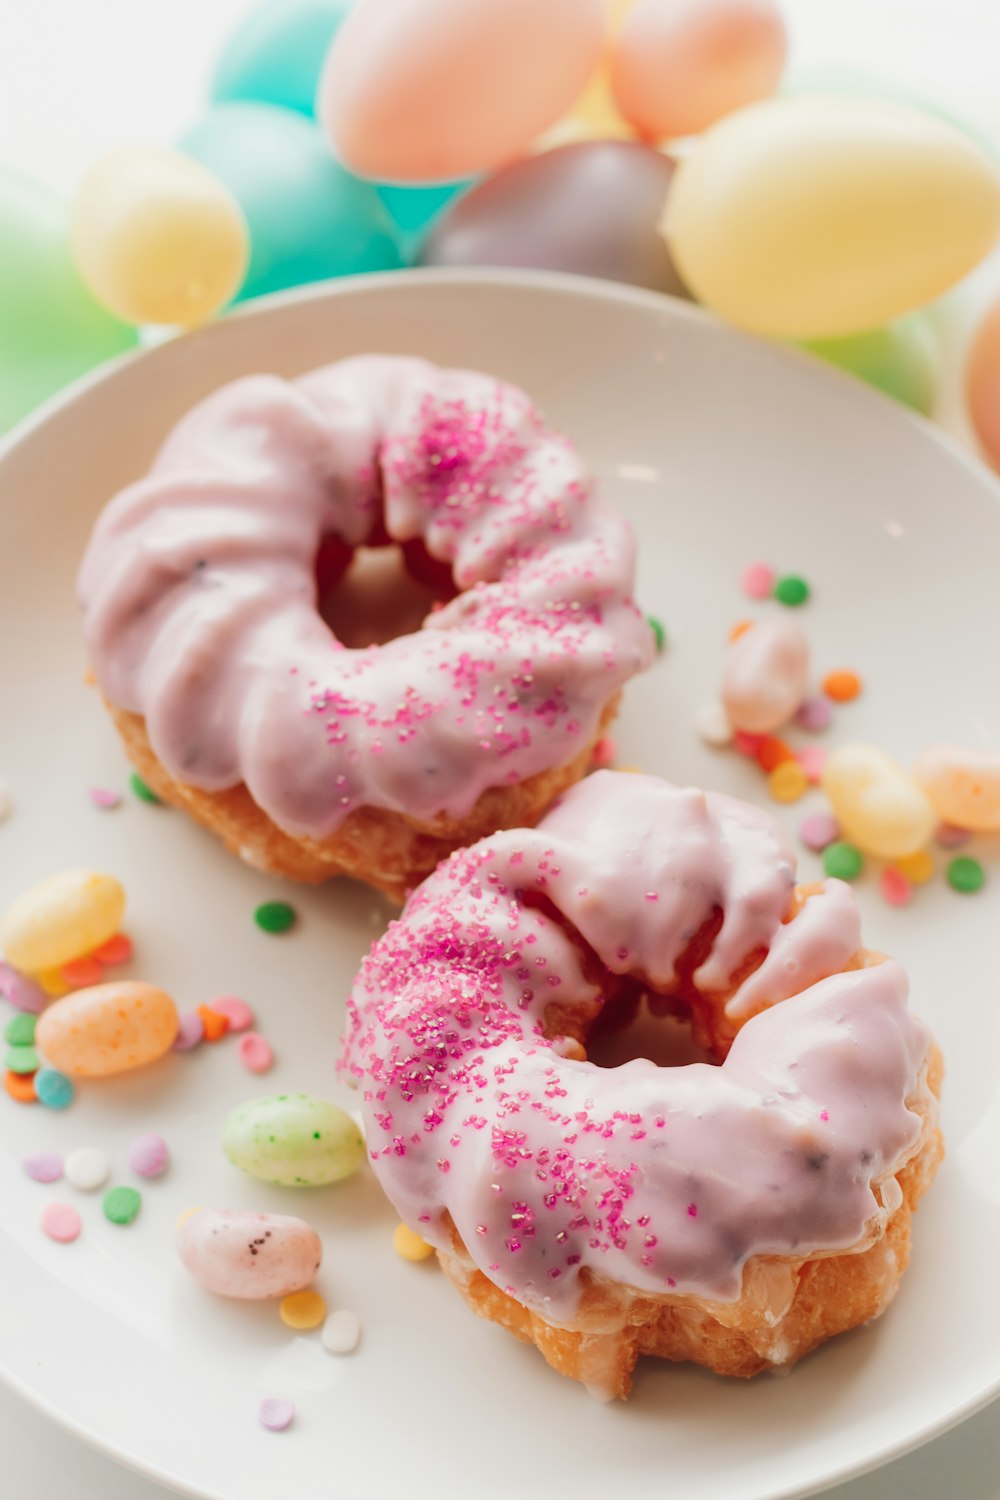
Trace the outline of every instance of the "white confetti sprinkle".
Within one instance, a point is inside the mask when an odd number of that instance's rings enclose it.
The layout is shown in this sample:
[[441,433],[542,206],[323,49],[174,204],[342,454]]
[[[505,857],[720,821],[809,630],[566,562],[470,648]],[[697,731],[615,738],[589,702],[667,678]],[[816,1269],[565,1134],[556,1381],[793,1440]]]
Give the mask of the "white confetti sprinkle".
[[733,729],[722,702],[712,701],[703,705],[696,713],[695,720],[697,731],[703,741],[714,747],[722,747],[731,743],[733,738]]
[[110,1162],[105,1152],[95,1147],[83,1147],[76,1150],[70,1154],[65,1163],[64,1174],[67,1181],[74,1187],[82,1191],[93,1191],[101,1187],[107,1180],[110,1173]]
[[340,1309],[330,1314],[325,1321],[321,1334],[321,1341],[326,1351],[337,1354],[346,1354],[352,1352],[357,1347],[361,1334],[361,1325],[357,1314],[347,1309]]

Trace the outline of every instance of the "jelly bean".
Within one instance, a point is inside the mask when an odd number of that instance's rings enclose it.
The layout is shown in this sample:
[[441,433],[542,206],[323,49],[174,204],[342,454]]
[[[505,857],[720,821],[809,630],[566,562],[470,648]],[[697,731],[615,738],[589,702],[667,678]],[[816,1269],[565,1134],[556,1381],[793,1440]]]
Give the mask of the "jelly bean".
[[140,776],[134,770],[129,777],[129,782],[131,789],[136,797],[150,805],[158,806],[162,805],[162,800]]
[[933,855],[927,850],[920,850],[915,854],[898,858],[894,862],[895,866],[911,885],[923,884],[932,878],[935,869]]
[[31,1179],[40,1183],[49,1184],[60,1179],[63,1175],[64,1165],[62,1157],[55,1153],[49,1152],[37,1152],[24,1157],[21,1162],[26,1173]]
[[965,375],[966,395],[970,417],[977,436],[988,460],[994,468],[1000,469],[1000,298],[988,310],[974,335],[970,348]]
[[737,730],[766,735],[791,721],[805,695],[809,668],[809,647],[807,637],[797,622],[783,617],[758,623],[728,647],[723,675],[721,698],[731,722]]
[[172,1044],[173,1050],[180,1052],[190,1051],[197,1047],[205,1038],[205,1027],[201,1015],[197,1012],[183,1012],[179,1014],[177,1033]]
[[347,1309],[337,1309],[326,1318],[321,1334],[321,1343],[328,1352],[336,1354],[346,1354],[354,1351],[358,1345],[361,1335],[361,1323],[357,1314]]
[[237,1054],[241,1063],[249,1071],[256,1074],[261,1074],[270,1070],[274,1062],[273,1050],[265,1038],[253,1031],[242,1035],[237,1045]]
[[402,260],[395,230],[373,186],[353,177],[332,159],[317,125],[299,115],[267,105],[234,103],[215,106],[182,137],[181,148],[217,175],[237,198],[249,226],[251,241],[250,263],[239,297],[243,299],[340,275],[399,268]]
[[847,839],[867,852],[889,859],[913,854],[928,842],[935,822],[933,809],[917,782],[880,749],[865,744],[848,744],[830,752],[822,776],[822,787]]
[[808,745],[799,749],[796,757],[806,773],[807,777],[811,784],[817,785],[821,782],[822,773],[828,757],[828,752],[824,747],[815,745]]
[[74,959],[60,966],[59,972],[63,981],[70,989],[81,988],[100,983],[103,977],[103,969],[101,963],[90,954],[80,958]]
[[279,1314],[283,1322],[289,1327],[299,1331],[306,1331],[318,1327],[325,1321],[327,1310],[325,1301],[320,1294],[314,1291],[302,1290],[290,1294],[283,1299],[279,1308]]
[[46,969],[38,973],[36,977],[38,984],[48,998],[59,998],[68,993],[72,986],[63,978],[61,969]]
[[50,1109],[61,1110],[69,1107],[73,1100],[75,1093],[74,1086],[70,1078],[55,1068],[43,1067],[34,1075],[35,1096],[41,1104]]
[[63,386],[109,358],[137,346],[137,331],[109,315],[86,288],[72,261],[69,243],[68,210],[49,189],[11,172],[0,173],[0,432],[6,429]]
[[210,1043],[218,1041],[228,1032],[230,1023],[227,1016],[214,1010],[206,1005],[202,1005],[197,1008],[197,1013],[202,1022],[204,1040]]
[[335,153],[350,169],[366,177],[399,183],[444,181],[495,168],[519,155],[538,134],[574,104],[601,58],[605,33],[604,0],[480,0],[473,6],[466,0],[362,0],[342,24],[331,47],[319,86],[318,110]]
[[263,931],[273,935],[285,933],[295,925],[297,917],[294,907],[283,901],[271,901],[262,904],[255,909],[254,919],[258,927]]
[[88,870],[73,869],[55,875],[26,891],[9,907],[0,920],[0,945],[10,965],[31,975],[54,969],[96,948],[118,931],[125,906],[125,892],[115,877]]
[[363,1140],[352,1117],[338,1107],[305,1093],[266,1096],[248,1101],[231,1112],[223,1125],[222,1144],[225,1154],[236,1167],[261,1180],[287,1186],[317,1186],[337,1182],[358,1170],[366,1154]]
[[770,773],[783,763],[795,761],[795,754],[787,743],[775,735],[766,734],[762,736],[758,746],[756,758],[764,771]]
[[104,810],[113,810],[121,805],[121,795],[117,791],[107,788],[94,786],[89,789],[89,796],[95,807]]
[[238,997],[226,995],[213,998],[209,1007],[214,1014],[223,1016],[228,1020],[229,1031],[242,1032],[251,1028],[254,1021],[253,1012],[247,1003]]
[[104,156],[84,178],[73,205],[71,230],[73,253],[81,275],[99,301],[120,317],[138,323],[191,326],[201,323],[229,302],[240,288],[248,262],[248,231],[240,208],[227,188],[204,167],[177,152],[163,149],[123,148]]
[[699,133],[725,115],[770,95],[777,87],[785,63],[787,40],[783,20],[772,0],[638,0],[626,16],[613,56],[611,76],[614,100],[621,114],[646,138],[654,141]]
[[964,750],[953,746],[944,746],[925,751],[917,761],[914,773],[940,820],[968,830],[990,832],[1000,831],[1000,752]]
[[433,225],[419,255],[422,264],[443,266],[484,265],[550,269],[604,278],[687,297],[658,228],[674,169],[671,159],[637,142],[597,141],[564,145],[515,162],[495,173],[456,201]]
[[798,762],[794,759],[783,761],[770,772],[768,779],[768,790],[772,798],[781,803],[792,803],[799,800],[805,794],[809,784],[807,774]]
[[121,981],[80,990],[42,1013],[35,1037],[46,1060],[72,1077],[102,1077],[139,1067],[157,1060],[171,1049],[178,1030],[178,1015],[173,1000],[162,990],[140,981]]
[[947,880],[954,890],[961,893],[974,893],[981,889],[985,881],[985,871],[978,860],[968,857],[958,857],[950,861],[947,870]]
[[940,823],[935,830],[934,838],[936,843],[942,848],[949,849],[962,847],[968,842],[971,836],[969,830],[950,823]]
[[118,933],[97,949],[90,956],[101,964],[109,966],[116,966],[129,962],[133,954],[133,946],[131,941],[125,933]]
[[883,898],[890,906],[903,906],[909,903],[912,897],[912,884],[898,868],[890,865],[883,870],[880,879],[880,888]]
[[799,836],[804,845],[815,852],[821,852],[841,838],[841,831],[836,819],[830,813],[816,812],[804,818],[799,828]]
[[859,696],[862,690],[861,680],[854,671],[840,669],[829,673],[823,678],[822,684],[823,692],[834,702],[842,703],[851,701]]
[[322,1262],[322,1244],[316,1231],[301,1218],[239,1209],[202,1209],[186,1217],[177,1229],[176,1244],[182,1263],[204,1290],[235,1299],[281,1298],[310,1286]]
[[798,607],[805,603],[811,595],[811,590],[807,581],[798,575],[790,574],[777,579],[774,586],[773,596],[777,601],[790,607]]
[[829,877],[851,882],[859,876],[864,866],[864,859],[860,850],[848,842],[838,840],[827,845],[823,852],[823,861],[824,873]]
[[40,1060],[37,1052],[33,1046],[15,1045],[8,1048],[3,1065],[10,1072],[21,1074],[34,1074],[39,1070]]
[[147,1132],[134,1140],[130,1146],[127,1155],[127,1161],[131,1170],[141,1177],[152,1178],[162,1175],[167,1169],[170,1159],[169,1149],[163,1138],[155,1132]]
[[818,697],[805,698],[794,716],[796,725],[807,732],[821,732],[830,726],[834,712],[826,698]]
[[36,1017],[33,1013],[25,1012],[19,1012],[7,1022],[3,1033],[5,1041],[12,1047],[31,1047],[34,1042],[36,1026]]
[[925,415],[931,415],[935,401],[937,350],[935,338],[926,320],[917,314],[889,324],[885,327],[832,339],[806,341],[801,347],[824,361],[858,377],[885,394]]
[[241,100],[268,103],[312,117],[323,59],[353,0],[267,0],[244,16],[227,39],[215,67],[209,89],[214,102]]
[[408,1226],[404,1223],[400,1223],[394,1232],[393,1239],[393,1246],[397,1254],[403,1259],[413,1262],[419,1262],[427,1259],[434,1254],[434,1247]]
[[664,229],[680,273],[694,295],[728,320],[752,331],[793,339],[834,338],[879,326],[934,299],[975,266],[991,248],[1000,229],[1000,181],[987,155],[959,131],[916,111],[870,101],[793,97],[756,104],[714,125],[678,168],[666,206]]

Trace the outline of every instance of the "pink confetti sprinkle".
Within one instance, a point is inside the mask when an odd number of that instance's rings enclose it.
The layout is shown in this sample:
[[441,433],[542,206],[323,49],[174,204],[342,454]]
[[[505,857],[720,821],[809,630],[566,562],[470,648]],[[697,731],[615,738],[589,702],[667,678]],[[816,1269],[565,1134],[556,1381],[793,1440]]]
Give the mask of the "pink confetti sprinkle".
[[829,1122],[829,1112],[827,1109],[823,1109],[820,1113],[819,1118],[822,1122]]
[[286,1430],[291,1424],[295,1415],[295,1407],[293,1403],[285,1398],[271,1397],[266,1397],[261,1400],[258,1411],[260,1423],[268,1430],[277,1432]]
[[801,748],[796,754],[796,758],[804,771],[810,783],[814,785],[819,784],[828,754],[826,749],[818,745],[809,745]]
[[39,1014],[49,1004],[49,999],[39,985],[0,960],[0,995],[18,1010],[33,1014]]
[[256,1032],[246,1032],[237,1045],[237,1052],[241,1063],[252,1073],[265,1073],[272,1067],[274,1060],[273,1050],[265,1038]]
[[819,852],[840,838],[841,832],[838,822],[832,814],[825,812],[816,812],[804,818],[799,828],[799,836],[802,842],[808,849]]
[[79,1213],[72,1205],[58,1202],[48,1203],[43,1211],[40,1220],[42,1230],[50,1238],[59,1243],[70,1243],[78,1237],[82,1229],[82,1223]]
[[754,734],[740,730],[735,730],[732,741],[734,748],[748,757],[756,759],[761,744],[764,737],[758,734]]
[[22,1160],[22,1164],[26,1173],[32,1180],[42,1183],[50,1183],[59,1180],[63,1173],[63,1160],[60,1155],[50,1152],[40,1152],[26,1155]]
[[761,562],[750,563],[744,570],[741,579],[742,588],[749,597],[756,599],[768,599],[772,594],[776,576],[774,570],[768,564]]
[[617,755],[617,743],[611,736],[604,736],[597,741],[592,752],[592,766],[596,769],[604,768],[613,764]]
[[204,1039],[205,1031],[203,1019],[196,1012],[188,1011],[180,1013],[179,1020],[178,1032],[173,1045],[173,1049],[180,1052],[184,1052],[195,1049]]
[[936,829],[934,836],[936,843],[943,848],[950,849],[962,847],[970,840],[971,836],[969,831],[955,825],[947,823],[940,823]]
[[825,697],[816,696],[806,698],[799,707],[794,717],[795,724],[805,731],[814,733],[821,732],[828,728],[832,721],[833,711],[831,704]]
[[225,1016],[229,1022],[229,1029],[234,1032],[246,1031],[254,1025],[254,1013],[246,1002],[236,996],[220,996],[208,1002],[209,1008],[217,1014]]
[[127,1155],[127,1162],[132,1171],[144,1178],[158,1177],[166,1170],[170,1159],[168,1147],[163,1138],[154,1132],[148,1132],[135,1139],[130,1146]]
[[892,906],[902,906],[907,904],[912,896],[912,884],[902,872],[892,866],[887,866],[881,874],[880,885],[881,893],[885,901]]
[[110,810],[118,807],[122,801],[121,794],[111,789],[94,786],[89,789],[90,799],[96,807],[105,810]]

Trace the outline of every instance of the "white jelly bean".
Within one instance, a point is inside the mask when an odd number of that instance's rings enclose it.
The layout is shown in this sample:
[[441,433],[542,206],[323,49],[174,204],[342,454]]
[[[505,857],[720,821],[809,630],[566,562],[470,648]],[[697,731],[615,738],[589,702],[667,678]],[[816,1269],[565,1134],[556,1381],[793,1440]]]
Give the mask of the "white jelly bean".
[[101,946],[119,931],[125,907],[125,892],[115,877],[84,869],[62,871],[24,892],[8,909],[0,920],[0,946],[8,962],[16,969],[33,974],[54,969]]
[[177,1228],[176,1243],[181,1260],[200,1286],[216,1294],[240,1299],[279,1298],[310,1286],[322,1261],[322,1244],[314,1228],[299,1218],[237,1209],[201,1209],[186,1217]]
[[39,1018],[34,1043],[48,1063],[68,1075],[78,1077],[104,1077],[146,1065],[170,1051],[178,1030],[179,1018],[173,1001],[165,992],[149,984],[131,980],[84,988],[50,1006]]
[[878,747],[861,744],[849,744],[832,751],[826,760],[821,783],[845,839],[867,852],[886,859],[900,858],[915,853],[928,842],[936,821],[934,810],[916,781]]
[[729,645],[724,667],[721,698],[733,728],[751,733],[772,733],[789,722],[806,696],[809,667],[809,644],[803,628],[793,619],[782,617],[754,624]]
[[1000,832],[1000,751],[973,751],[950,746],[928,749],[916,762],[915,775],[938,817],[945,823],[976,831]]
[[335,1182],[357,1171],[365,1156],[364,1141],[352,1117],[338,1106],[302,1093],[267,1096],[250,1100],[234,1109],[223,1124],[222,1149],[233,1164],[258,1179],[287,1186],[318,1186]]

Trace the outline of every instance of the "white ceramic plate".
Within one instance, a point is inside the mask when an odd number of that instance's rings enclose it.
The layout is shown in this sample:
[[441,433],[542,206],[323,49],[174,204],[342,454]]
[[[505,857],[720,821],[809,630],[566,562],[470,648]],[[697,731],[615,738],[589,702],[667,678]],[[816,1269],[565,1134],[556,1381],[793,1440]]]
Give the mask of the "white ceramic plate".
[[[888,1317],[818,1352],[787,1379],[728,1384],[692,1369],[647,1365],[628,1404],[601,1408],[504,1333],[471,1317],[432,1266],[402,1264],[390,1248],[394,1216],[369,1176],[314,1195],[264,1188],[230,1169],[216,1144],[220,1119],[240,1099],[286,1086],[348,1100],[332,1073],[346,987],[388,909],[357,885],[298,892],[243,868],[180,814],[129,800],[114,813],[95,810],[86,788],[125,783],[122,755],[85,672],[73,594],[74,569],[94,514],[116,487],[139,474],[174,418],[221,381],[258,369],[292,373],[359,350],[411,352],[489,370],[522,383],[586,452],[608,494],[630,515],[640,538],[640,599],[670,627],[670,653],[627,691],[618,733],[622,762],[760,798],[763,782],[749,764],[700,745],[691,718],[716,685],[726,627],[748,608],[737,587],[742,565],[760,557],[810,577],[816,593],[805,614],[819,666],[852,665],[865,675],[866,696],[838,714],[836,737],[869,737],[906,761],[929,739],[1000,745],[1000,697],[990,663],[1000,631],[1000,509],[995,481],[934,431],[846,378],[720,327],[688,307],[644,294],[555,278],[415,275],[361,282],[269,304],[146,355],[79,389],[10,444],[0,461],[0,774],[13,786],[17,808],[0,830],[0,905],[45,873],[80,863],[111,869],[126,881],[138,971],[192,1006],[224,990],[246,996],[281,1057],[274,1074],[259,1082],[241,1070],[229,1041],[127,1078],[86,1088],[65,1116],[0,1100],[0,1363],[11,1382],[80,1434],[185,1493],[228,1500],[423,1500],[684,1495],[685,1500],[758,1500],[802,1494],[898,1454],[973,1411],[1000,1388],[1000,1135],[997,886],[963,899],[938,880],[902,912],[863,888],[869,944],[896,952],[912,970],[914,1007],[934,1025],[949,1063],[945,1115],[950,1156],[917,1222],[914,1264]],[[275,1309],[214,1302],[189,1283],[172,1253],[173,1221],[191,1203],[255,1206],[305,1214],[323,1231],[328,1253],[319,1284],[332,1305],[356,1308],[366,1329],[359,1353],[341,1360],[280,1325]],[[120,1181],[130,1138],[157,1127],[175,1153],[170,1175],[148,1186],[141,1218],[128,1230],[104,1223],[97,1200],[28,1181],[19,1165],[24,1151],[94,1143],[111,1150]],[[52,1245],[37,1228],[41,1206],[56,1195],[80,1202],[86,1230],[75,1246]],[[293,935],[267,938],[252,923],[256,903],[287,895],[302,915]],[[257,1399],[270,1392],[296,1400],[296,1427],[279,1437],[257,1427]]]

